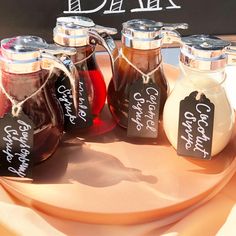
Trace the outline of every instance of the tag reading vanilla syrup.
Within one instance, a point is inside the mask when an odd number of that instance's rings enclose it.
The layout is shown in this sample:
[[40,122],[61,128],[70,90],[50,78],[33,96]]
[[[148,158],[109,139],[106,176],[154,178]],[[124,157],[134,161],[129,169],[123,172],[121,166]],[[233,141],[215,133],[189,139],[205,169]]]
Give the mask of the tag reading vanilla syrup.
[[81,128],[85,128],[89,127],[93,125],[93,117],[91,113],[90,105],[89,103],[88,96],[85,83],[85,79],[82,77],[80,77],[79,86],[79,105],[78,118],[80,125]]
[[126,134],[130,137],[151,138],[157,138],[158,134],[159,108],[160,110],[160,90],[156,84],[152,82],[145,84],[139,78],[132,86],[130,91],[129,102],[128,130]]
[[33,144],[34,126],[32,122],[26,115],[22,113],[18,116],[14,117],[9,113],[4,116],[4,117],[0,119],[0,159],[1,157],[0,166],[0,176],[16,177],[27,178],[32,178],[32,169],[33,161],[32,156]]
[[211,159],[212,142],[213,132],[214,111],[215,105],[203,94],[201,94],[200,99],[197,99],[198,91],[193,92],[183,100],[180,103],[179,121],[178,136],[177,153],[180,155],[199,158],[202,159]]
[[79,110],[78,108],[78,113],[77,115],[74,107],[71,87],[70,83],[67,77],[63,77],[61,80],[57,80],[56,85],[56,91],[57,97],[63,109],[64,117],[64,125],[65,131],[72,131],[76,128],[85,128],[89,127],[93,125],[93,118],[91,113],[84,79],[82,77],[80,78],[78,91],[79,97],[78,96],[79,104],[78,102]]

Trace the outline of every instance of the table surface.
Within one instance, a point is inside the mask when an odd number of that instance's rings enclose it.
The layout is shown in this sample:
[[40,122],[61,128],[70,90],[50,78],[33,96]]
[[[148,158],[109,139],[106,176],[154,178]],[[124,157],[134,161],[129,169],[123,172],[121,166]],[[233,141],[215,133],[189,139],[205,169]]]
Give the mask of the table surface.
[[[161,220],[155,220],[151,222],[131,225],[115,225],[89,224],[81,223],[77,221],[61,219],[58,217],[54,217],[37,210],[33,206],[30,208],[25,207],[23,203],[9,195],[3,187],[0,187],[0,208],[1,212],[0,219],[0,235],[31,235],[33,229],[35,235],[67,235],[90,236],[114,236],[118,235],[150,236],[163,235],[167,236],[180,235],[192,236],[203,235],[236,235],[236,229],[235,225],[236,219],[236,175],[234,175],[228,184],[213,198],[197,208],[190,210],[183,218],[177,218],[178,221],[165,226]],[[164,62],[170,64],[178,66],[178,56],[179,50],[174,48],[163,50]],[[234,80],[230,79],[229,87],[229,95],[235,109],[236,96],[233,92],[236,85]],[[105,74],[109,74],[111,70],[107,67],[103,67],[107,56],[103,56],[103,53],[99,53],[99,62]],[[231,79],[236,70],[234,67],[227,70]]]

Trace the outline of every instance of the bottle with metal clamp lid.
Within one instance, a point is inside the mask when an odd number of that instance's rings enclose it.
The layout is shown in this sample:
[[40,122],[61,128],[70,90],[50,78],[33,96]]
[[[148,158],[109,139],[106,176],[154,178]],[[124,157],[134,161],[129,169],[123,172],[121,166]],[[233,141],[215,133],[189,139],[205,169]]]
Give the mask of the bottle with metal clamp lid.
[[234,112],[227,97],[224,86],[226,78],[225,67],[231,63],[230,59],[235,51],[230,45],[230,42],[225,41],[213,36],[203,35],[194,35],[187,37],[183,37],[180,52],[180,66],[182,73],[182,77],[177,81],[173,90],[167,100],[164,108],[163,119],[164,129],[170,142],[177,151],[179,155],[199,158],[204,159],[209,159],[222,151],[226,146],[230,140],[234,125]]
[[[89,18],[77,16],[71,16],[67,17],[61,17],[57,18],[57,23],[54,29],[54,42],[59,45],[65,46],[69,48],[72,47],[76,48],[77,53],[71,57],[72,60],[77,68],[80,79],[78,82],[79,84],[79,106],[77,119],[73,120],[67,115],[65,115],[65,131],[78,131],[75,128],[81,129],[89,127],[93,125],[93,119],[99,115],[104,106],[106,98],[106,87],[104,78],[97,64],[96,60],[95,51],[96,45],[101,45],[106,49],[110,57],[113,72],[116,65],[115,59],[118,55],[118,50],[113,40],[110,35],[113,35],[117,33],[116,29],[97,25]],[[58,81],[57,88],[57,95],[62,105],[65,114],[67,114],[70,109],[67,102],[63,101],[62,97],[64,93],[61,89],[64,85],[66,89],[68,87],[64,82],[63,74],[61,81]]]
[[[180,24],[167,24],[146,19],[135,19],[123,23],[122,38],[122,47],[120,51],[119,64],[116,79],[111,81],[108,88],[108,100],[109,108],[114,118],[121,127],[128,128],[128,136],[137,136],[148,137],[153,138],[157,137],[157,130],[158,122],[161,118],[164,105],[167,98],[168,90],[168,84],[165,75],[163,71],[161,49],[164,44],[169,44],[180,41],[180,34],[174,30],[177,29],[185,29],[188,27],[186,23]],[[145,87],[147,90],[149,86],[156,88],[152,88],[152,94],[145,93]],[[144,134],[146,130],[150,130],[149,134]],[[153,103],[150,105],[146,104],[148,103]]]
[[[60,141],[63,131],[63,117],[62,110],[56,96],[54,83],[57,78],[57,70],[61,70],[68,75],[71,84],[75,106],[77,101],[77,91],[75,88],[75,79],[77,74],[72,62],[66,65],[54,55],[61,54],[70,56],[76,53],[74,49],[70,49],[48,44],[41,38],[34,36],[18,36],[18,37],[3,39],[1,42],[1,51],[0,60],[1,68],[0,99],[1,103],[0,112],[0,117],[4,120],[8,112],[12,118],[22,117],[22,115],[33,124],[33,141],[32,154],[33,162],[37,163],[46,159],[54,153]],[[5,124],[9,121],[5,119]],[[26,134],[24,138],[28,136]]]

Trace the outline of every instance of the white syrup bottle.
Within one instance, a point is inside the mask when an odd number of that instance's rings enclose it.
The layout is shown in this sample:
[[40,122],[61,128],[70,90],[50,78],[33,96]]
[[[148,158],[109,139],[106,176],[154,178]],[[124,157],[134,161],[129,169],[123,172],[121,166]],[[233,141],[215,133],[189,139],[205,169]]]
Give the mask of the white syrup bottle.
[[[224,82],[226,78],[225,68],[228,62],[228,57],[227,53],[230,43],[211,36],[201,35],[195,35],[188,37],[183,37],[180,56],[180,66],[182,73],[182,77],[177,81],[173,90],[167,100],[164,108],[163,117],[163,124],[165,132],[170,142],[180,155],[196,157],[208,159],[222,151],[226,146],[230,140],[234,126],[235,115],[226,94],[224,87]],[[209,130],[212,124],[212,131]],[[189,99],[189,104],[186,100]],[[184,106],[181,108],[181,103]]]

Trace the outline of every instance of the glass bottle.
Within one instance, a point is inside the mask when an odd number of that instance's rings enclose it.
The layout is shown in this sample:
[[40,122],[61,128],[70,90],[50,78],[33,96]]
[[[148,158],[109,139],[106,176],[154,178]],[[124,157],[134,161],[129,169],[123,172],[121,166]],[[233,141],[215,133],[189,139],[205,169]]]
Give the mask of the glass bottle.
[[[61,53],[70,55],[76,52],[74,50],[70,50],[57,46],[48,44],[41,38],[33,36],[20,36],[12,38],[4,39],[1,42],[1,77],[2,85],[7,93],[0,89],[0,103],[1,101],[0,113],[1,119],[6,113],[10,112],[12,105],[6,94],[18,102],[21,102],[25,100],[21,107],[24,114],[33,122],[34,126],[33,146],[32,155],[34,159],[33,162],[36,163],[43,161],[52,155],[56,149],[63,133],[63,114],[59,103],[56,98],[54,84],[56,78],[55,69],[57,68],[64,71],[69,77],[74,89],[75,77],[74,72],[69,70],[57,57],[53,56],[53,54]],[[31,95],[32,97],[27,100]]]
[[[211,36],[199,35],[190,36],[182,38],[182,42],[180,58],[180,67],[182,71],[182,77],[177,81],[173,90],[167,100],[164,109],[163,118],[164,130],[170,142],[176,150],[178,146],[179,118],[180,110],[180,102],[195,91],[202,93],[214,104],[214,109],[213,132],[212,140],[211,157],[222,151],[229,141],[234,127],[234,112],[228,100],[224,86],[224,82],[226,77],[225,68],[228,60],[227,49],[229,47],[230,43]],[[204,128],[208,125],[206,115],[204,120],[197,122],[203,133]],[[197,141],[193,139],[193,146],[197,147]]]
[[142,75],[150,73],[149,80],[150,80],[157,85],[160,90],[160,95],[159,116],[162,120],[162,113],[165,102],[167,98],[168,90],[168,84],[163,70],[162,61],[161,48],[164,43],[171,43],[180,39],[179,34],[173,29],[180,28],[184,29],[187,28],[187,24],[172,24],[168,25],[163,23],[150,20],[131,20],[123,24],[122,37],[122,54],[124,55],[119,57],[119,66],[116,73],[117,73],[116,78],[111,81],[108,88],[108,102],[109,108],[114,118],[119,125],[124,128],[128,128],[128,120],[130,93],[131,88],[136,81],[143,80],[144,76]]
[[[118,56],[118,51],[114,42],[110,36],[117,33],[116,29],[104,27],[97,25],[89,18],[76,16],[72,16],[68,17],[61,17],[57,19],[57,24],[54,30],[54,41],[56,44],[68,47],[75,47],[77,53],[70,57],[77,69],[79,77],[77,82],[82,86],[86,85],[84,89],[86,93],[80,94],[78,112],[77,122],[71,122],[69,115],[65,116],[65,131],[76,131],[77,129],[86,128],[92,125],[92,120],[100,114],[104,106],[106,98],[106,85],[100,69],[96,61],[95,52],[95,48],[97,44],[103,46],[108,52],[110,56],[113,68],[114,64],[114,58]],[[58,93],[58,97],[64,110],[64,114],[68,113],[68,103],[66,104],[60,97]],[[57,89],[63,84],[66,86],[63,82],[64,75],[61,75],[62,80],[57,82]],[[85,113],[87,117],[85,123],[80,116]],[[86,106],[86,110],[82,108]]]

